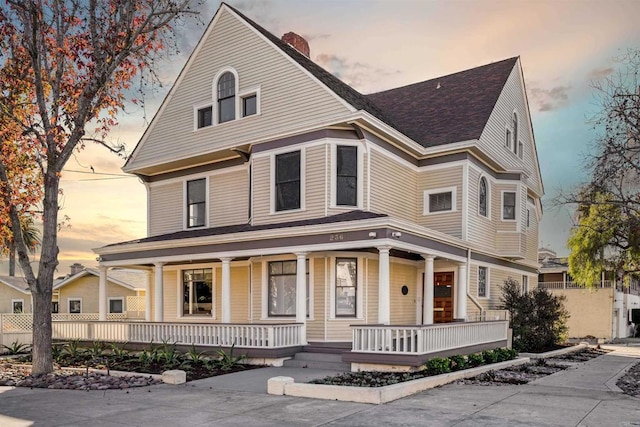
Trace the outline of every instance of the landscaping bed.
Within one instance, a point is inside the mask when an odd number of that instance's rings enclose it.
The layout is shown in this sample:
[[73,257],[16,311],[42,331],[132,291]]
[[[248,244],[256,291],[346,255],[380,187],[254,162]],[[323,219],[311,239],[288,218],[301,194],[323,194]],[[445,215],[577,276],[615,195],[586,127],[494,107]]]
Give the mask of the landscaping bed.
[[619,379],[616,384],[626,394],[633,396],[640,396],[640,362],[639,362],[626,372],[624,376]]

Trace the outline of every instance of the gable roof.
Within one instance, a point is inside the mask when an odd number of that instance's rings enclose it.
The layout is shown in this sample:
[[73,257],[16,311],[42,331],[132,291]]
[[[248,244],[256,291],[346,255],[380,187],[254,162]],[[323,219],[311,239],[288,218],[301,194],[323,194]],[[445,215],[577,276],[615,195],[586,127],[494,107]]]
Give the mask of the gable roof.
[[[107,270],[107,281],[113,283],[131,290],[142,289],[146,289],[147,278],[146,274],[140,271],[124,269]],[[66,277],[55,283],[52,290],[56,290],[73,282],[83,277],[91,275],[97,277],[101,276],[99,270],[91,268],[85,268],[77,273]]]
[[12,276],[0,276],[0,283],[26,294],[30,293],[26,279],[24,277]]
[[401,87],[367,95],[362,94],[253,21],[231,6],[224,4],[297,62],[335,93],[357,109],[365,111],[409,137],[424,147],[429,147],[479,138],[506,82],[518,59],[515,57],[441,77]]
[[383,109],[400,128],[402,132],[425,147],[431,147],[459,141],[465,141],[479,138],[492,112],[502,90],[518,59],[515,57],[441,77],[368,95],[369,99]]

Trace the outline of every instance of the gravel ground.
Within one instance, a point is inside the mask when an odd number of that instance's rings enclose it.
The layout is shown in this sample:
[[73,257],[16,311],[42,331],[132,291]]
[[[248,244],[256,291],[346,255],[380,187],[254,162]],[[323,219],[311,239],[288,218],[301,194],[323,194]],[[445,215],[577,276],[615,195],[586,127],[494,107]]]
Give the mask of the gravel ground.
[[135,387],[139,387],[162,383],[162,381],[149,376],[110,376],[94,372],[79,372],[76,370],[55,369],[53,373],[34,377],[30,375],[31,371],[31,367],[27,365],[19,365],[5,362],[0,364],[0,386],[9,386],[56,389],[91,390],[124,389]]

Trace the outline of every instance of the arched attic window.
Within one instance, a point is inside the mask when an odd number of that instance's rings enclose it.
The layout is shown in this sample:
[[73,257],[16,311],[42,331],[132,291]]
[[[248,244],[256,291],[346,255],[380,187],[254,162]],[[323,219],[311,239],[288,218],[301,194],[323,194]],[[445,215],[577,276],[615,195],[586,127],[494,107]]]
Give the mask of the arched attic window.
[[479,201],[478,199],[479,207],[479,214],[483,216],[487,217],[488,210],[487,195],[487,183],[486,178],[482,177],[479,183]]
[[218,121],[218,123],[223,123],[228,121],[235,120],[236,103],[235,96],[236,96],[235,89],[235,76],[230,72],[226,72],[218,79],[217,88]]

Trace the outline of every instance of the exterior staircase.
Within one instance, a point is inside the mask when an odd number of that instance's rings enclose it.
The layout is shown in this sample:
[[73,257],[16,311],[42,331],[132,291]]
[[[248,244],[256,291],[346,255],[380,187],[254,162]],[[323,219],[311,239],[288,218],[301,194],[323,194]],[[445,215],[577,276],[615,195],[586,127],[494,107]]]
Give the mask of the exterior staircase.
[[292,359],[284,361],[283,366],[290,367],[331,370],[346,372],[350,372],[351,368],[351,364],[347,362],[342,362],[342,353],[350,351],[351,347],[350,343],[345,344],[341,343],[309,343],[309,345],[305,346],[301,352],[296,353]]

